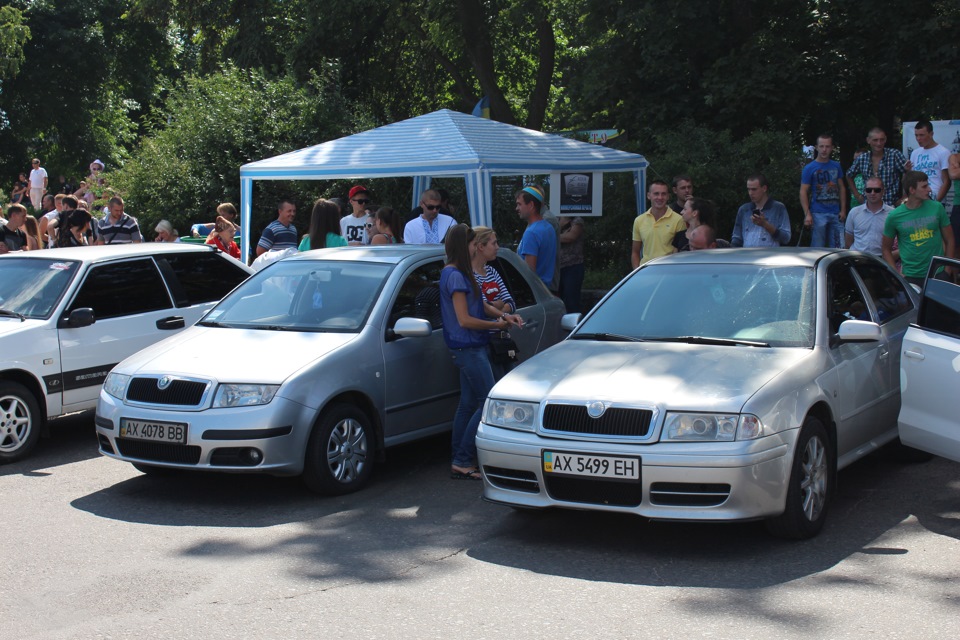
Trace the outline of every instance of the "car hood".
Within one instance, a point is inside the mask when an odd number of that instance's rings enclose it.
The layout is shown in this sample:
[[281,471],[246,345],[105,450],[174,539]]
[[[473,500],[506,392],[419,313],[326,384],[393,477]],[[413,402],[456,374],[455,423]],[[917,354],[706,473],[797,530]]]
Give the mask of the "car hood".
[[0,339],[7,339],[17,334],[28,331],[34,330],[43,325],[47,322],[41,319],[33,319],[29,318],[22,322],[17,318],[12,318],[2,317],[0,320]]
[[235,329],[195,326],[141,351],[126,359],[115,370],[127,374],[169,374],[212,379],[223,382],[278,384],[303,367],[357,338],[359,334],[347,333],[324,333]]
[[502,379],[490,392],[491,397],[537,402],[546,400],[563,401],[588,401],[597,400],[658,406],[671,409],[739,412],[750,397],[773,378],[812,354],[812,350],[799,348],[765,348],[738,346],[693,345],[672,343],[620,343],[568,340],[532,358]]

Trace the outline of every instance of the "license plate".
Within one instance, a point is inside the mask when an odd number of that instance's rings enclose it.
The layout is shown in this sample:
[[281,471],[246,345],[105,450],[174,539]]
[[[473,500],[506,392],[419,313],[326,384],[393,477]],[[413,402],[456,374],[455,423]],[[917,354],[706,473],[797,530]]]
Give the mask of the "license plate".
[[187,439],[187,425],[182,423],[171,423],[121,419],[119,436],[125,438],[170,443],[185,444]]
[[560,452],[543,451],[543,472],[553,474],[584,476],[625,480],[638,480],[640,476],[640,459],[636,457],[621,457],[588,455]]

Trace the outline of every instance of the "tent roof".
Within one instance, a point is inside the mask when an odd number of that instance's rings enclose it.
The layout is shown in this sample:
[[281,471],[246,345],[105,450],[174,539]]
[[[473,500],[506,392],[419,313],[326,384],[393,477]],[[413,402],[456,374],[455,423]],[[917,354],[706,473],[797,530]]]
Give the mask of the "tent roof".
[[630,171],[645,168],[648,163],[642,155],[621,151],[448,110],[441,110],[245,165],[240,168],[241,178],[264,179],[317,179],[460,175],[482,169],[493,175],[524,175],[543,174],[559,171]]

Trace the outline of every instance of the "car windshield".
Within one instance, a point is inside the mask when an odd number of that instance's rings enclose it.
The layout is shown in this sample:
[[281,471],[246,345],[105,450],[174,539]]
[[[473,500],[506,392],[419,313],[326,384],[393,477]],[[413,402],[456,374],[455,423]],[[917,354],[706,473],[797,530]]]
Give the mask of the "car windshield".
[[571,338],[632,341],[641,340],[760,346],[812,347],[814,339],[814,270],[802,267],[778,267],[721,263],[690,265],[651,265],[635,273],[582,324]]
[[282,331],[345,332],[359,332],[393,266],[385,264],[343,261],[292,260],[279,262],[252,276],[222,301],[201,320],[200,325]]
[[48,318],[79,269],[79,262],[73,261],[22,258],[13,257],[0,260],[0,310],[11,312],[2,315],[7,316],[19,314],[28,318]]

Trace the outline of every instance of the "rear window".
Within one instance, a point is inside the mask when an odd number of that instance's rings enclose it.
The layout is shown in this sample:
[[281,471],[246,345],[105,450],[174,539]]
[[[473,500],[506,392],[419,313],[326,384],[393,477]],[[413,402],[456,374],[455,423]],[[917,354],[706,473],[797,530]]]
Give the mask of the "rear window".
[[205,252],[170,254],[155,257],[156,261],[169,284],[177,307],[182,307],[218,301],[248,277],[248,273],[237,264],[213,251]]

